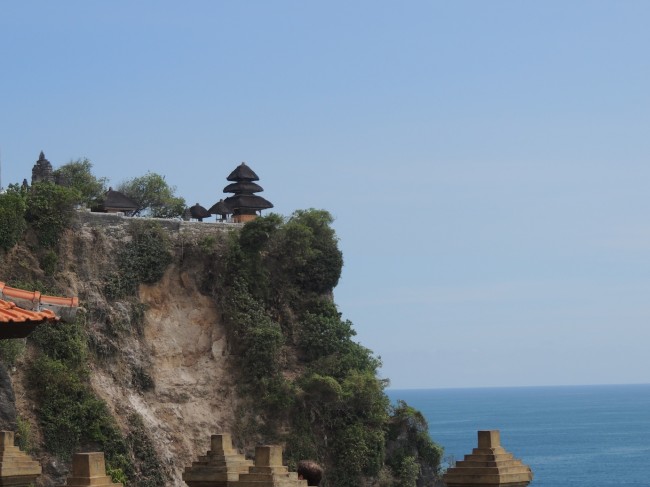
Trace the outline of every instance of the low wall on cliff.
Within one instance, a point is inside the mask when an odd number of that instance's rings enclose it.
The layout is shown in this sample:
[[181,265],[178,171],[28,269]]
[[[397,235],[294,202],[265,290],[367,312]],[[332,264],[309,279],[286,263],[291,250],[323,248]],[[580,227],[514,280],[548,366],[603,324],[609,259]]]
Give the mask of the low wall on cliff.
[[130,223],[140,221],[154,221],[169,232],[171,239],[182,238],[185,242],[199,241],[207,237],[232,231],[240,228],[245,224],[237,223],[186,221],[178,219],[149,218],[141,217],[127,217],[120,213],[103,213],[80,210],[77,214],[77,218],[72,226],[78,229],[84,227],[101,228],[108,234],[118,237],[124,234],[126,228]]

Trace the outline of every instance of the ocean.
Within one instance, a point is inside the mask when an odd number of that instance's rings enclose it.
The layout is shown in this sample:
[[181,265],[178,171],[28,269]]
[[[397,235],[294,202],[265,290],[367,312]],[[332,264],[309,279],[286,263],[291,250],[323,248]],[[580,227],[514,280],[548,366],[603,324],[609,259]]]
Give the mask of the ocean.
[[428,421],[431,437],[445,449],[444,458],[460,460],[477,446],[477,430],[499,429],[501,433],[501,446],[531,467],[534,475],[533,487],[650,487],[650,384],[644,385],[578,386],[498,388],[403,390],[386,390],[393,403],[400,399],[422,412]]

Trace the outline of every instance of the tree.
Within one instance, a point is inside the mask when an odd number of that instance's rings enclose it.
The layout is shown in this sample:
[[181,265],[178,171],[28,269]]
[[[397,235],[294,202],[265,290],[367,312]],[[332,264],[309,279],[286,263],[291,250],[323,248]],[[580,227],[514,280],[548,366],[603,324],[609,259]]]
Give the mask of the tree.
[[330,213],[324,210],[309,209],[295,211],[284,226],[275,243],[275,247],[270,250],[270,255],[276,262],[276,272],[290,277],[293,285],[303,290],[318,293],[329,293],[338,283],[343,265],[342,253],[338,248],[338,239],[332,226],[333,218]]
[[133,215],[149,216],[157,218],[172,218],[181,216],[186,206],[184,198],[175,196],[176,187],[167,185],[165,177],[156,173],[148,172],[143,176],[137,177],[126,181],[120,184],[116,189],[133,200],[138,206]]
[[98,202],[106,191],[107,178],[103,177],[98,178],[91,173],[92,165],[91,161],[86,158],[71,161],[54,171],[54,175],[57,182],[64,186],[77,190],[80,195],[80,203],[90,207],[96,206]]

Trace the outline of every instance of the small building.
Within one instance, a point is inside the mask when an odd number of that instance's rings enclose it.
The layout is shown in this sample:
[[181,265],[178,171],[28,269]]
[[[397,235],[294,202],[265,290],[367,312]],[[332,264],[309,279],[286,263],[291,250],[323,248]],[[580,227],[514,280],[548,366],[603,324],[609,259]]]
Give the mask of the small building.
[[232,218],[234,223],[244,223],[253,220],[260,214],[263,209],[273,208],[273,204],[264,198],[255,194],[263,191],[262,187],[253,181],[259,181],[257,174],[243,161],[236,169],[235,168],[226,179],[233,182],[224,188],[224,193],[233,193],[235,195],[225,198],[224,202],[232,212]]
[[95,210],[99,212],[112,213],[121,212],[128,216],[132,216],[135,211],[138,210],[138,204],[130,198],[118,191],[114,191],[110,186],[109,189],[104,196],[102,203]]

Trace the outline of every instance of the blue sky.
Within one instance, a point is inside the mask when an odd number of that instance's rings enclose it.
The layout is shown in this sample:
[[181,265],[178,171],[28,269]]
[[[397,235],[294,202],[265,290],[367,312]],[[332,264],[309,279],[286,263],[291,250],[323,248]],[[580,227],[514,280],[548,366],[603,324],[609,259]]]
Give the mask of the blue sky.
[[227,174],[244,160],[260,175],[265,197],[285,216],[298,208],[325,208],[334,215],[346,266],[335,297],[345,317],[354,321],[358,340],[383,358],[382,374],[397,388],[620,383],[650,382],[650,274],[649,186],[650,179],[650,3],[643,1],[414,1],[410,2],[198,1],[28,1],[0,3],[0,143],[3,185],[28,177],[41,149],[55,166],[86,156],[93,162],[95,175],[108,177],[113,185],[151,170],[163,174],[189,204],[211,205],[221,197]]

